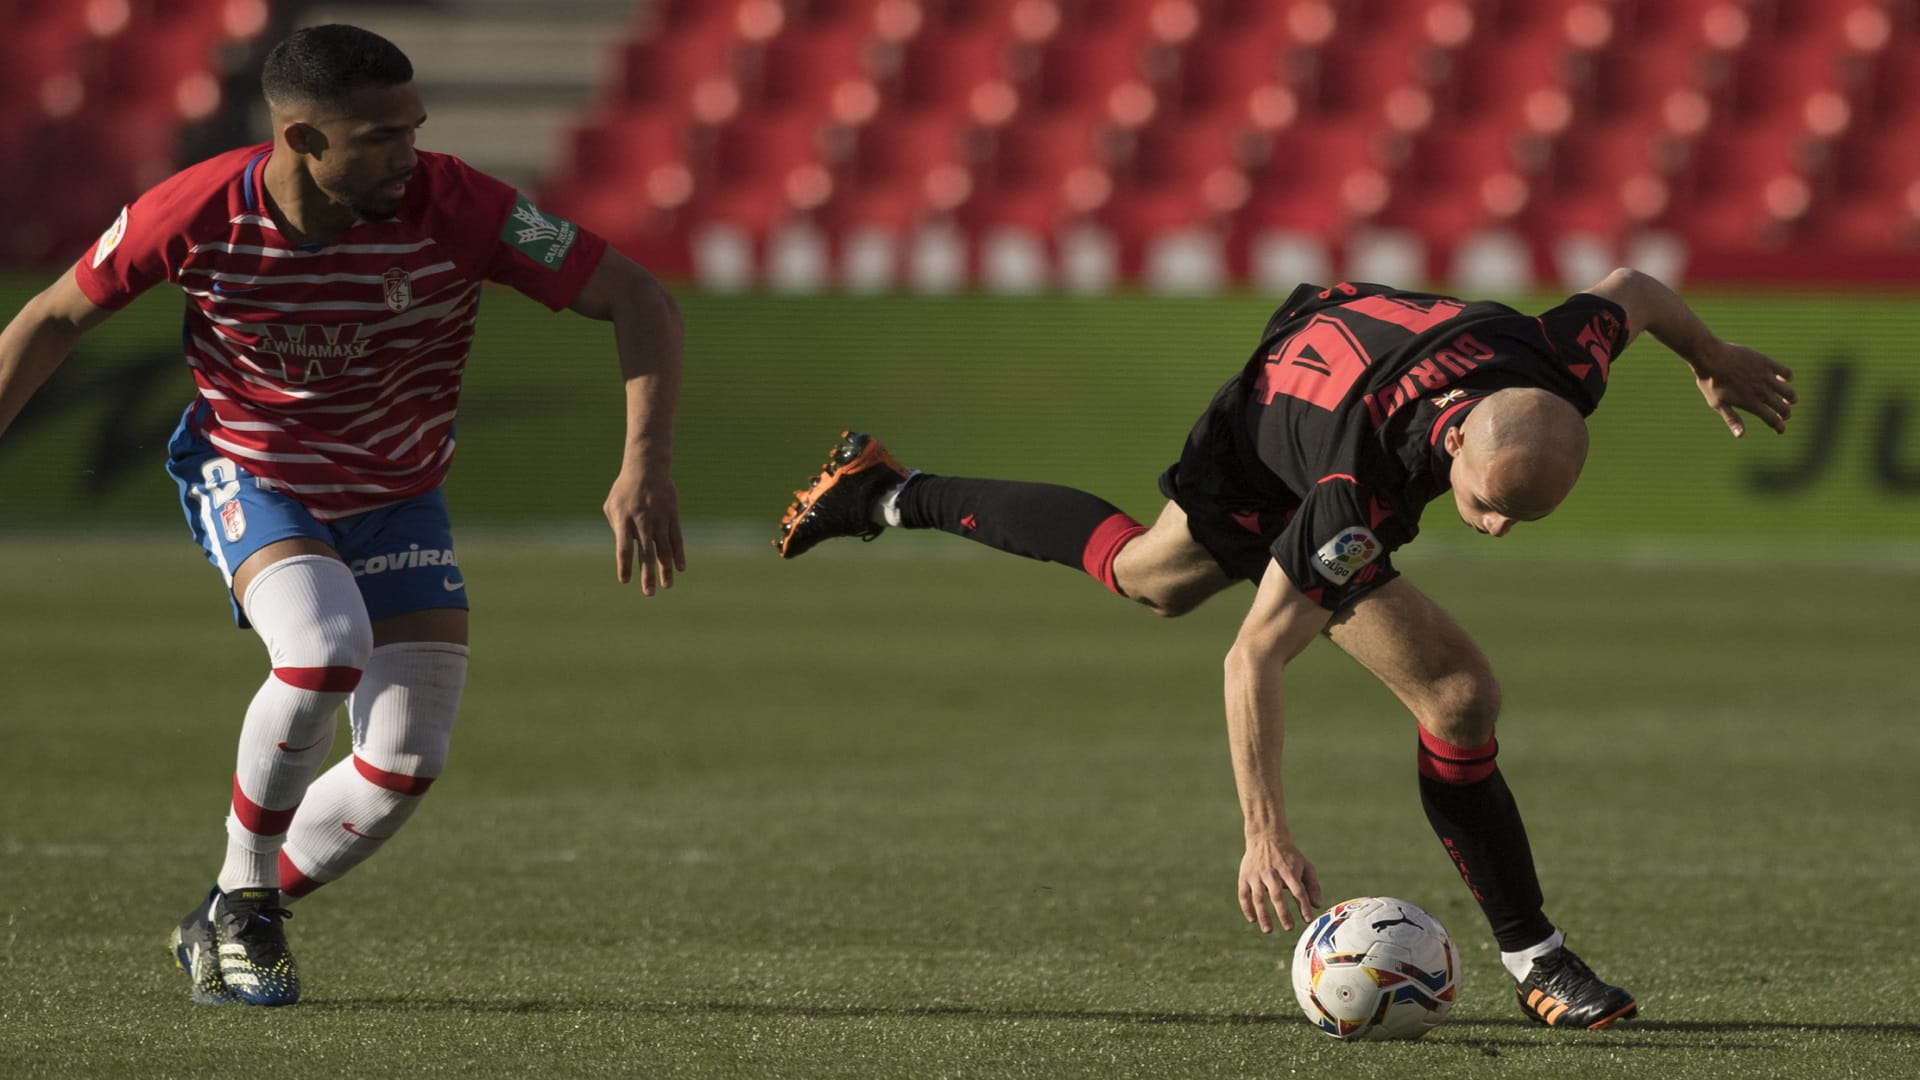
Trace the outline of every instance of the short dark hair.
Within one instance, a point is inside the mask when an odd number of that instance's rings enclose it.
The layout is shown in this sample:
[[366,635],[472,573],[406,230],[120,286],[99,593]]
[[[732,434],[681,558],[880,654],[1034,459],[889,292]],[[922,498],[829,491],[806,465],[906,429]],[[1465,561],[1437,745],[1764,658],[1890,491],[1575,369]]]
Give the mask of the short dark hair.
[[342,24],[329,24],[300,29],[272,48],[265,60],[261,80],[263,93],[270,106],[299,103],[344,107],[353,93],[368,87],[385,87],[411,82],[414,69],[404,53],[384,37],[359,27]]

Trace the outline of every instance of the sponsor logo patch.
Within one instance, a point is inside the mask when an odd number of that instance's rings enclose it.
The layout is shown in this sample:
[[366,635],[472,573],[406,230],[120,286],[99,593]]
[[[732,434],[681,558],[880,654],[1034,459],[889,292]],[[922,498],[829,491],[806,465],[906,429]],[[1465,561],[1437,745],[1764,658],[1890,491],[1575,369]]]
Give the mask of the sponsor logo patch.
[[239,541],[244,535],[246,528],[246,521],[242,504],[236,500],[229,500],[221,506],[219,512],[226,540],[230,543]]
[[523,195],[518,198],[500,234],[502,239],[548,269],[558,269],[578,235],[578,227],[569,221],[545,215]]
[[[423,549],[417,544],[411,544],[407,550],[378,554],[362,559],[355,559],[349,562],[349,569],[356,578],[423,567],[452,568],[457,566],[457,559],[452,549]],[[465,586],[463,584],[450,587],[450,591]],[[443,578],[443,588],[445,581],[452,580],[450,575]]]
[[128,207],[123,207],[116,219],[100,237],[97,242],[92,264],[93,268],[99,268],[117,247],[124,237],[128,221]]
[[384,273],[382,279],[383,295],[387,307],[397,313],[403,312],[412,304],[411,277],[406,270],[399,268],[391,268]]
[[1358,571],[1373,561],[1381,553],[1381,544],[1369,529],[1357,526],[1342,531],[1315,552],[1315,564],[1320,573],[1335,584],[1344,584]]

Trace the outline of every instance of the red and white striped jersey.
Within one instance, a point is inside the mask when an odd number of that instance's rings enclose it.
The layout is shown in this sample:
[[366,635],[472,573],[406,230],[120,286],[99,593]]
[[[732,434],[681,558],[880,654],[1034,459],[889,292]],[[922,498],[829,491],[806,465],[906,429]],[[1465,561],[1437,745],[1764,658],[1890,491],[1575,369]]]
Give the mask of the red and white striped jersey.
[[453,451],[453,424],[483,281],[503,282],[557,310],[572,302],[604,255],[603,239],[541,212],[512,188],[446,155],[421,152],[400,211],[391,220],[358,222],[328,244],[289,244],[268,211],[263,175],[271,144],[233,150],[183,170],[133,201],[75,267],[80,287],[97,306],[117,310],[150,286],[169,281],[187,295],[184,346],[199,392],[187,418],[214,447],[272,487],[297,499],[322,521],[344,517],[421,494],[442,483]]

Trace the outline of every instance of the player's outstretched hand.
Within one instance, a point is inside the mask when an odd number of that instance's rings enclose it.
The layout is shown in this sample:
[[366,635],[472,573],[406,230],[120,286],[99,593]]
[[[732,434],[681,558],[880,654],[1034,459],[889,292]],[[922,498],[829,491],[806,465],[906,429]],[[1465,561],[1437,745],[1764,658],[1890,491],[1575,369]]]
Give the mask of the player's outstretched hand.
[[1791,384],[1793,375],[1790,369],[1754,349],[1723,341],[1691,360],[1698,387],[1709,407],[1719,414],[1735,438],[1744,436],[1745,426],[1735,409],[1749,413],[1782,435],[1798,395]]
[[1279,925],[1290,932],[1296,927],[1288,902],[1290,898],[1299,910],[1303,925],[1321,905],[1320,887],[1315,869],[1297,847],[1288,840],[1262,840],[1249,838],[1239,874],[1239,903],[1247,922],[1257,923],[1262,933],[1272,933],[1276,911]]
[[657,587],[672,587],[674,572],[684,572],[686,567],[675,487],[663,472],[641,474],[624,468],[612,487],[603,509],[616,538],[616,578],[621,584],[629,583],[637,555],[641,592],[652,597]]

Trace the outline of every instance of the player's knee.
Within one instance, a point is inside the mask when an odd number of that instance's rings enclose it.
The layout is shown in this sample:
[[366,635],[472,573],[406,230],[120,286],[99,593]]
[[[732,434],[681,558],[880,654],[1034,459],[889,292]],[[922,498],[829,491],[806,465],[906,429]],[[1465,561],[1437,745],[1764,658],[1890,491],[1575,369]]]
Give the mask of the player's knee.
[[1196,609],[1211,594],[1176,588],[1164,588],[1133,595],[1129,597],[1155,615],[1169,618],[1184,615]]
[[445,767],[461,699],[468,662],[468,647],[444,642],[402,642],[376,648],[360,689],[350,706],[357,756],[388,775],[430,783]]
[[1491,672],[1482,669],[1456,672],[1434,681],[1429,687],[1418,718],[1422,727],[1435,736],[1453,745],[1474,746],[1483,744],[1493,737],[1501,706],[1501,690]]
[[371,621],[350,570],[337,559],[319,555],[301,555],[281,560],[258,573],[249,585],[242,603],[246,614],[267,647],[273,667],[357,673],[367,668],[375,645]]

